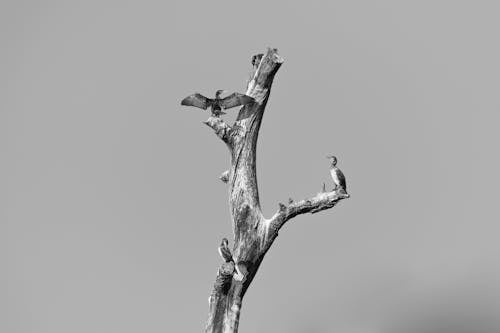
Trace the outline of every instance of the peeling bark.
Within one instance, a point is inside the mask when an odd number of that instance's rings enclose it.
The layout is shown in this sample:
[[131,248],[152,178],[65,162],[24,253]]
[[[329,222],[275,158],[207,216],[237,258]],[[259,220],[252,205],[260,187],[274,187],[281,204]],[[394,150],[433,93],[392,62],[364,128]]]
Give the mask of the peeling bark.
[[246,94],[254,98],[256,103],[243,106],[240,110],[235,123],[230,127],[221,118],[211,117],[204,123],[213,129],[216,135],[226,143],[231,155],[231,165],[229,170],[222,175],[220,179],[229,184],[229,200],[234,238],[233,255],[234,262],[224,262],[219,269],[209,301],[209,316],[205,332],[214,332],[235,333],[238,329],[242,300],[258,269],[266,253],[276,238],[280,229],[287,221],[300,214],[314,213],[331,208],[341,200],[350,197],[343,189],[319,193],[312,198],[295,202],[290,198],[287,205],[279,203],[279,210],[269,219],[264,218],[260,206],[256,172],[256,150],[258,135],[274,77],[283,62],[276,49],[268,49],[266,55],[258,54],[251,59],[254,70],[253,77],[248,83]]

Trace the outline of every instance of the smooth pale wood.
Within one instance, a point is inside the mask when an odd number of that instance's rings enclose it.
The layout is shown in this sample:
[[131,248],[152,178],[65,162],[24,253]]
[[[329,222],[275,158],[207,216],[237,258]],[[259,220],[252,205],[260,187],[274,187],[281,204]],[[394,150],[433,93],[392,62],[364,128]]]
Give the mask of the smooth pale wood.
[[225,174],[229,188],[229,201],[234,239],[233,254],[234,263],[223,263],[219,269],[209,301],[209,314],[205,332],[213,332],[236,333],[238,329],[242,300],[258,269],[266,253],[276,238],[281,227],[289,220],[297,215],[307,213],[315,213],[332,207],[341,200],[350,196],[341,189],[337,191],[319,193],[312,198],[295,202],[289,202],[288,205],[280,204],[277,212],[269,219],[264,218],[260,206],[256,172],[256,151],[258,135],[274,77],[283,62],[276,49],[268,49],[266,54],[253,56],[254,76],[248,83],[246,94],[254,98],[256,102],[241,108],[235,123],[231,127],[220,118],[211,117],[204,123],[213,129],[218,137],[226,143],[231,155],[231,164],[229,172]]

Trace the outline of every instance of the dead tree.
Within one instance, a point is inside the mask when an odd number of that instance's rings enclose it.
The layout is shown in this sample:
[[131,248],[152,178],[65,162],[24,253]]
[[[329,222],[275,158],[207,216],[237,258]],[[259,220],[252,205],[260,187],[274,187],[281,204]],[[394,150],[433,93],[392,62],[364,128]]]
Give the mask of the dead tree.
[[269,220],[263,216],[260,205],[256,174],[256,148],[258,135],[266,104],[269,97],[274,76],[283,62],[276,49],[268,49],[265,55],[257,55],[252,58],[253,76],[248,83],[246,94],[254,98],[256,103],[242,106],[235,122],[231,127],[220,118],[212,116],[205,122],[228,147],[231,158],[231,168],[221,175],[220,179],[229,185],[229,199],[234,239],[231,261],[230,250],[225,247],[224,241],[219,250],[225,262],[220,267],[209,300],[209,315],[205,332],[238,332],[238,327],[242,300],[264,257],[278,235],[278,231],[287,221],[300,214],[314,213],[331,208],[341,200],[350,196],[341,188],[329,192],[323,191],[311,198],[295,202],[290,199],[286,205],[281,203],[276,213]]

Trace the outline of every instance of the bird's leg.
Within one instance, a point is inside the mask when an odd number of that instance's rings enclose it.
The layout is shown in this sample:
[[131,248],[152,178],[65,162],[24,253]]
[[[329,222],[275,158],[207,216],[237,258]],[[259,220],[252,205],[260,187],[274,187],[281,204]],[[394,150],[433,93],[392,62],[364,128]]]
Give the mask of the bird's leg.
[[220,115],[225,115],[226,113],[220,110],[216,110],[218,111],[212,111],[212,116],[217,117],[215,118],[219,118],[222,116]]

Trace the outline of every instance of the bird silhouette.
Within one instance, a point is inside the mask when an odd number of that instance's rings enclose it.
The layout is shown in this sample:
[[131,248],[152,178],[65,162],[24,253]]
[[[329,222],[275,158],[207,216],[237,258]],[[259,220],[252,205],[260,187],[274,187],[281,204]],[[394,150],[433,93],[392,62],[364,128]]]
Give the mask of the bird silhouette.
[[252,97],[239,93],[234,93],[224,98],[219,97],[225,90],[217,90],[214,99],[208,98],[198,93],[193,94],[185,98],[181,101],[181,105],[198,107],[205,110],[210,107],[212,115],[216,117],[220,117],[220,115],[227,114],[223,110],[231,108],[242,105],[246,105],[255,101]]
[[346,190],[346,179],[344,175],[340,169],[336,166],[337,162],[337,158],[335,156],[331,155],[326,157],[329,158],[331,163],[330,168],[330,172],[335,186],[334,190],[338,189],[338,187],[341,187],[345,192]]

